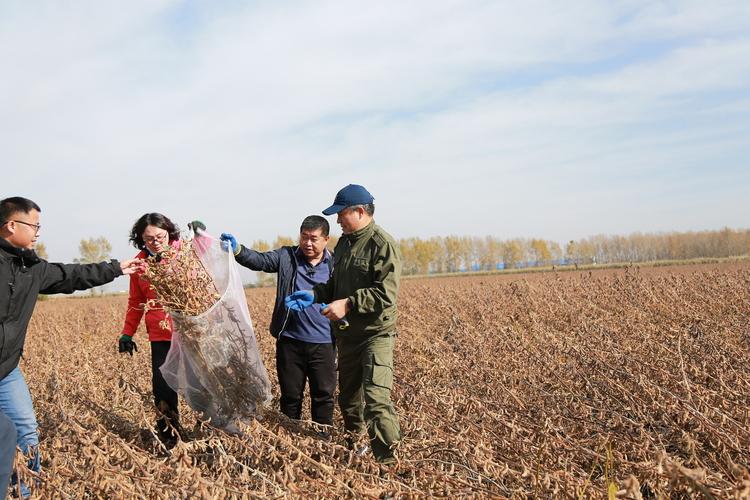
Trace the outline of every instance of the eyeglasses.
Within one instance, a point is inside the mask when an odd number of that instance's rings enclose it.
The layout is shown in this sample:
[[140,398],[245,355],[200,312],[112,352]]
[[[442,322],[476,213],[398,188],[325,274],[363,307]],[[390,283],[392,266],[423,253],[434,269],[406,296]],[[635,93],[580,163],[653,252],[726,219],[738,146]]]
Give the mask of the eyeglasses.
[[21,223],[22,224],[26,225],[35,229],[35,235],[36,233],[37,235],[41,228],[41,224],[34,224],[22,221],[16,220],[12,220],[11,222]]
[[167,240],[168,236],[168,232],[167,234],[166,232],[154,237],[145,237],[143,238],[144,242],[152,244],[158,242],[163,243]]

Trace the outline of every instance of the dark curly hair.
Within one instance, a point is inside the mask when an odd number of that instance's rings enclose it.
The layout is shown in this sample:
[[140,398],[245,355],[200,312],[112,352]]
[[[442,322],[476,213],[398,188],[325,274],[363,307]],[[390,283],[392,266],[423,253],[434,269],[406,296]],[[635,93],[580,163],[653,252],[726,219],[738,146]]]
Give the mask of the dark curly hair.
[[163,229],[167,231],[169,235],[169,243],[180,238],[180,231],[177,225],[164,215],[159,213],[146,213],[136,221],[131,230],[129,240],[137,249],[142,250],[146,248],[142,235],[147,226],[151,225]]

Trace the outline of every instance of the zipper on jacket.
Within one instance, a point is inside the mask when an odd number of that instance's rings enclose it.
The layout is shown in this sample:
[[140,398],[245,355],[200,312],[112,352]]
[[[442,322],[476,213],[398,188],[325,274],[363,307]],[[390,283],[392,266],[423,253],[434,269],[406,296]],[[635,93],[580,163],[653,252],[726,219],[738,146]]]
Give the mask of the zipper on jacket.
[[16,298],[15,291],[16,287],[14,282],[18,280],[19,273],[24,272],[25,268],[23,265],[23,260],[21,257],[21,266],[19,269],[18,263],[14,261],[11,261],[11,269],[12,277],[14,281],[8,283],[10,290],[10,294],[8,302],[8,308],[6,312],[6,318],[10,319],[12,312],[16,310],[15,305]]
[[[293,293],[294,288],[296,281],[297,270],[298,264],[296,256],[295,247],[292,247],[291,253],[293,258],[294,266],[293,270],[291,283],[291,287],[288,291],[287,295]],[[291,311],[290,309],[285,307],[286,311],[285,317],[276,339],[280,339],[281,335],[283,332],[289,319]]]
[[[9,285],[10,293],[8,300],[8,306],[6,311],[5,312],[5,316],[7,319],[10,315],[12,309],[12,305],[14,300],[15,287],[15,283],[13,282],[9,282],[8,285]],[[1,348],[0,351],[1,353]]]

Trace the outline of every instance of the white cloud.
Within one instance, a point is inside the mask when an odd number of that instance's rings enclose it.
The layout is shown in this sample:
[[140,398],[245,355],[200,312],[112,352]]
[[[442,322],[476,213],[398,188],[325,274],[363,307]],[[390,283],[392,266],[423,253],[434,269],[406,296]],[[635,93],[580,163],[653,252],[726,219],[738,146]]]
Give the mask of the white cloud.
[[750,38],[739,38],[725,42],[717,40],[704,41],[696,45],[676,49],[665,57],[625,68],[620,71],[592,80],[588,86],[592,90],[612,94],[628,94],[632,98],[635,93],[654,100],[669,95],[689,93],[708,92],[716,93],[734,89],[747,90],[750,86],[750,59],[744,56],[750,52]]
[[[5,194],[23,193],[50,206],[47,237],[54,256],[73,258],[79,238],[103,234],[114,242],[115,253],[128,253],[123,238],[133,220],[145,211],[162,210],[184,224],[194,216],[204,217],[219,231],[232,230],[249,240],[293,233],[301,217],[326,207],[338,188],[352,181],[366,184],[378,199],[378,219],[397,236],[448,234],[538,235],[562,240],[603,232],[740,225],[748,208],[747,129],[750,125],[749,7],[746,2],[589,2],[312,2],[259,4],[154,2],[3,3],[0,7],[0,146]],[[717,178],[729,184],[723,191],[715,184]]]

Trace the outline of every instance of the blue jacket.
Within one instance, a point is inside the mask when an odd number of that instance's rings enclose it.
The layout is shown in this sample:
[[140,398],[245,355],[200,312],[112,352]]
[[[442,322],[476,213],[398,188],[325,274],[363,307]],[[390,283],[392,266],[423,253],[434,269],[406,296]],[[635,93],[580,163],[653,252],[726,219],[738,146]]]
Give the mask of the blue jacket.
[[[277,273],[277,290],[275,303],[269,328],[271,335],[276,338],[285,329],[290,313],[284,303],[284,298],[294,291],[299,260],[297,256],[297,246],[286,246],[267,252],[259,252],[249,249],[242,245],[239,253],[235,256],[235,260],[242,266],[255,271],[260,271],[268,273]],[[330,274],[333,270],[333,259],[329,259]]]

